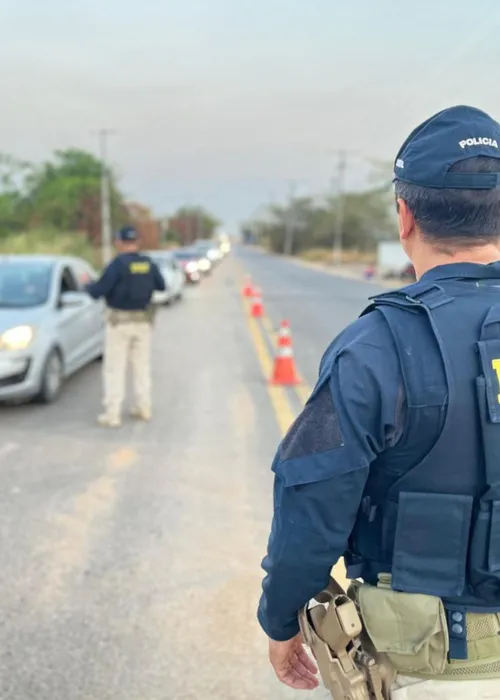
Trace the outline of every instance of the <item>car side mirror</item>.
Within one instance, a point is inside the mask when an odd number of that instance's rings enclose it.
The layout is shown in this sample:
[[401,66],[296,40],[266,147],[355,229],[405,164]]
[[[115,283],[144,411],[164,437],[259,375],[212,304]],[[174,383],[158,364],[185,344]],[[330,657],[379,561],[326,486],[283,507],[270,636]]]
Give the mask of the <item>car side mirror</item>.
[[67,291],[62,293],[61,294],[59,300],[59,308],[73,308],[80,307],[84,306],[87,301],[87,296],[84,292],[74,291]]

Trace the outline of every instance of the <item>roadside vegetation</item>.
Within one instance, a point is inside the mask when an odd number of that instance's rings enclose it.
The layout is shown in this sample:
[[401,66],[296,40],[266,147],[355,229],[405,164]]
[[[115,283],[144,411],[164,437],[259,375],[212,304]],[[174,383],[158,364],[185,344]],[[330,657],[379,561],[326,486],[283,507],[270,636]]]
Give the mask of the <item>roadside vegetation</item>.
[[57,254],[81,257],[88,261],[94,268],[99,269],[101,262],[101,257],[99,248],[92,244],[83,232],[63,232],[52,229],[34,229],[27,232],[20,232],[0,237],[0,254]]
[[319,195],[315,197],[295,197],[283,205],[272,205],[266,208],[261,216],[247,222],[243,231],[243,239],[260,245],[274,252],[298,256],[311,262],[331,262],[333,258],[333,248],[336,232],[340,225],[342,233],[343,262],[348,264],[373,262],[378,241],[396,239],[397,235],[395,206],[388,166],[384,165],[374,172],[366,189],[361,191],[349,191],[342,195]]
[[[0,253],[56,253],[74,255],[85,258],[96,267],[100,267],[101,205],[101,161],[91,153],[78,149],[56,150],[49,160],[36,164],[20,160],[10,155],[0,154]],[[181,208],[171,216],[160,219],[154,217],[149,208],[138,203],[127,201],[116,174],[111,167],[107,172],[110,185],[111,217],[114,231],[126,223],[135,225],[145,235],[152,230],[159,232],[153,239],[160,245],[176,245],[200,238],[210,238],[218,223],[217,218],[196,205]]]

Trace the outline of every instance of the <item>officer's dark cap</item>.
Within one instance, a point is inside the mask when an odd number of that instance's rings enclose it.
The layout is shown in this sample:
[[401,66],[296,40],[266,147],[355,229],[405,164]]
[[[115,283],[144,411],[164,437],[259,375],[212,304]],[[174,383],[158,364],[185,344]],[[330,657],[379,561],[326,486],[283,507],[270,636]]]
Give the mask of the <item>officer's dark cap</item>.
[[118,231],[117,236],[117,240],[124,242],[134,242],[138,240],[138,232],[134,227],[130,226],[125,226]]
[[459,105],[444,110],[434,115],[412,131],[402,146],[395,160],[394,167],[394,179],[429,188],[472,189],[488,190],[500,187],[500,173],[476,173],[450,172],[450,168],[459,162],[480,156],[485,156],[500,159],[500,124],[484,112],[474,107]]

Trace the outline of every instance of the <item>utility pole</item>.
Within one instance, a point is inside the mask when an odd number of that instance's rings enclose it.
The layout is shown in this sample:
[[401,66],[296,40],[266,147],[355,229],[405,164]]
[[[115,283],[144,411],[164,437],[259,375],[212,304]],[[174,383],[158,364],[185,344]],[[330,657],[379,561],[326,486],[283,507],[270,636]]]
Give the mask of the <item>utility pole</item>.
[[333,264],[340,265],[342,261],[342,245],[345,211],[345,176],[347,165],[347,155],[345,150],[339,150],[337,156],[337,189],[336,193],[337,197],[337,203],[335,215],[335,231],[333,245]]
[[99,150],[101,166],[101,196],[100,200],[101,210],[101,242],[103,263],[106,265],[110,262],[112,255],[112,228],[111,217],[110,194],[110,185],[108,168],[107,163],[107,137],[114,132],[108,129],[101,129],[98,131],[99,143]]
[[295,197],[296,183],[292,181],[289,187],[289,203],[285,226],[285,236],[283,253],[288,256],[292,256],[295,231],[296,227],[295,214]]

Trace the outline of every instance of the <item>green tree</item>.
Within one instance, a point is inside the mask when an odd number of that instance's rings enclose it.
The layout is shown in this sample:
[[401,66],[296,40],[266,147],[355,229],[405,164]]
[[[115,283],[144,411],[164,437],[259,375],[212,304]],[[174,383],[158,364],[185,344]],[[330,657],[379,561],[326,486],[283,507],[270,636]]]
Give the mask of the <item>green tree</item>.
[[377,185],[361,192],[349,192],[345,194],[342,202],[336,197],[329,196],[318,201],[308,198],[297,198],[283,206],[273,206],[268,209],[267,214],[263,219],[251,222],[247,226],[261,242],[275,252],[282,253],[288,250],[287,241],[292,242],[291,253],[297,254],[311,248],[328,248],[332,247],[339,216],[339,210],[341,203],[343,210],[342,241],[344,248],[358,250],[364,252],[373,250],[380,238],[392,238],[396,234],[393,201],[385,180],[381,183],[382,177],[377,178]]
[[[101,162],[91,154],[78,149],[56,150],[53,160],[45,163],[34,169],[27,180],[27,196],[31,225],[51,226],[59,230],[75,230],[86,231],[92,239],[97,235],[100,227],[100,198]],[[113,221],[122,220],[124,216],[123,205],[123,198],[117,187],[116,178],[112,170],[108,170],[108,176],[110,181],[112,213]]]
[[26,183],[32,171],[32,165],[26,162],[18,160],[7,154],[0,154],[0,237],[8,234],[22,230],[27,224],[26,187]]
[[216,229],[220,223],[215,216],[208,212],[203,207],[197,206],[185,206],[178,209],[173,216],[169,219],[168,226],[169,236],[171,240],[175,240],[183,244],[188,244],[193,242],[197,239],[206,239],[211,238],[214,234]]

